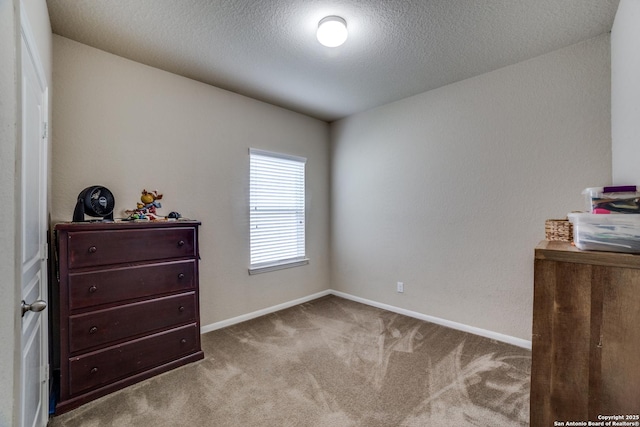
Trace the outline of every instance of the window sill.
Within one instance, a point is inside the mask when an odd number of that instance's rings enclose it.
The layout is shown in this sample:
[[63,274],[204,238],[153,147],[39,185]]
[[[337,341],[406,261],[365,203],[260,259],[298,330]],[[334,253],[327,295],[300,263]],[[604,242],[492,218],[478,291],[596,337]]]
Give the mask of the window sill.
[[253,275],[263,273],[284,269],[296,267],[305,265],[309,264],[309,259],[301,259],[303,260],[290,261],[278,263],[275,263],[257,267],[250,267],[248,271],[249,271],[249,275]]

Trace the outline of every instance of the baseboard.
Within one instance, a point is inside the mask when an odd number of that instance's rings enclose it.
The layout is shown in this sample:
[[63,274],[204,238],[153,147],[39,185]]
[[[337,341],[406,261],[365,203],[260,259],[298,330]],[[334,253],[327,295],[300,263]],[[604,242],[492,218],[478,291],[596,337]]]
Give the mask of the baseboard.
[[499,333],[479,328],[456,322],[412,311],[386,304],[377,302],[338,291],[330,290],[331,294],[339,297],[368,305],[429,322],[462,331],[481,336],[502,342],[523,348],[531,350],[532,342],[530,341]]
[[404,315],[447,327],[492,339],[519,347],[531,350],[532,345],[531,341],[526,340],[448,320],[401,308],[348,294],[343,292],[332,290],[326,290],[301,298],[256,311],[243,315],[235,317],[201,327],[201,333],[206,333],[269,314],[326,296],[331,294],[339,297]]
[[214,323],[207,325],[201,326],[201,334],[202,334],[230,326],[268,314],[269,314],[307,302],[331,294],[331,290],[326,290],[308,296],[287,302],[263,309]]

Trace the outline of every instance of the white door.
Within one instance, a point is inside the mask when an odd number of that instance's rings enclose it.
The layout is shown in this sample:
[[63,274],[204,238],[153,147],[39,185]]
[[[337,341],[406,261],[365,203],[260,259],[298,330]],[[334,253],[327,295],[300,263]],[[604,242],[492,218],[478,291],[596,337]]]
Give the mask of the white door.
[[48,325],[46,312],[40,313],[46,306],[45,300],[47,295],[47,246],[47,159],[48,155],[47,120],[47,88],[46,81],[29,26],[23,13],[21,37],[22,77],[21,86],[22,94],[22,140],[21,163],[21,287],[23,312],[21,336],[21,354],[20,427],[41,427],[46,425],[48,418]]

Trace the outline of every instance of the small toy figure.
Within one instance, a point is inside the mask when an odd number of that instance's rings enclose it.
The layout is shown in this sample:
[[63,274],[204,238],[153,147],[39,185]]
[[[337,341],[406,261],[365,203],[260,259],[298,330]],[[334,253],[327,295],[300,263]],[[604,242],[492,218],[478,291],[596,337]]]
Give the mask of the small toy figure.
[[156,220],[162,218],[161,216],[157,215],[157,209],[161,207],[161,203],[158,201],[162,199],[163,195],[156,190],[149,192],[145,189],[143,189],[141,197],[141,202],[138,202],[135,210],[126,210],[125,213],[129,215],[128,219],[136,220]]

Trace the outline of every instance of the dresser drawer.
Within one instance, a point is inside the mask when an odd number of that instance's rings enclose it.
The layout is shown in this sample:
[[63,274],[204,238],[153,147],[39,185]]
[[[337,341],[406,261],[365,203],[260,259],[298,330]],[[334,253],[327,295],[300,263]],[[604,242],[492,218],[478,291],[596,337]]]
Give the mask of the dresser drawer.
[[70,311],[93,306],[153,296],[159,294],[195,289],[196,283],[196,260],[181,261],[99,270],[88,272],[70,274],[68,278],[69,300],[69,307]]
[[197,229],[189,227],[172,228],[120,230],[114,230],[107,233],[99,231],[80,231],[68,233],[68,265],[69,269],[94,266],[164,259],[196,256],[195,235]]
[[196,320],[196,299],[194,291],[189,293],[150,300],[69,317],[69,349],[71,353],[75,353],[90,348],[104,345],[116,341],[155,331],[193,322]]
[[89,389],[107,384],[189,354],[198,350],[198,339],[199,329],[195,323],[186,326],[159,333],[143,338],[77,357],[69,358],[69,382],[70,394],[74,395]]

